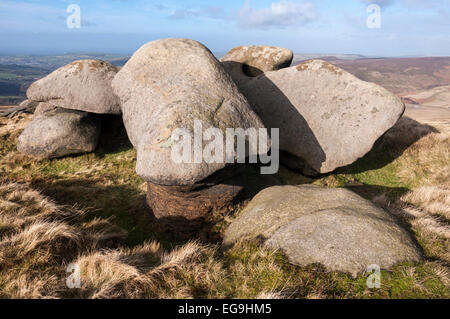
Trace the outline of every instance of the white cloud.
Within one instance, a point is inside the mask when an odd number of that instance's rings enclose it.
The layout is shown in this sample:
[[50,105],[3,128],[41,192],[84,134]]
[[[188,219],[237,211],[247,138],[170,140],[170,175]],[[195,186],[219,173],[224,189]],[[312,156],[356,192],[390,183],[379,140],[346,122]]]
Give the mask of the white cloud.
[[240,25],[247,27],[279,27],[297,25],[302,25],[317,19],[317,14],[315,5],[311,2],[295,2],[284,0],[280,0],[280,2],[275,2],[271,4],[270,8],[261,8],[263,9],[252,8],[251,4],[251,0],[246,0],[245,4],[238,12]]

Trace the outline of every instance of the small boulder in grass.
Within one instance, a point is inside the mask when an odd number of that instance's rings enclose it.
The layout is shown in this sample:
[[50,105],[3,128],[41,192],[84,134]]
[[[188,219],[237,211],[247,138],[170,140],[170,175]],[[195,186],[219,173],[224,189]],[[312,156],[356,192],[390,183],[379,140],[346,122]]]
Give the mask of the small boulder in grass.
[[118,71],[117,67],[107,62],[99,60],[78,60],[56,70],[47,76],[33,83],[27,91],[27,95],[28,99],[35,101],[48,103],[58,107],[100,114],[120,114],[120,108],[119,101],[112,90],[111,83]]
[[84,112],[59,108],[51,108],[44,110],[48,105],[41,105],[37,107],[38,113],[31,122],[25,129],[19,137],[17,147],[19,152],[40,158],[55,158],[91,152],[96,149],[100,133],[101,121],[94,115]]
[[336,188],[325,188],[309,185],[300,186],[275,186],[261,191],[229,226],[224,235],[224,245],[229,247],[243,239],[263,238],[265,246],[275,249],[281,249],[292,264],[303,266],[314,264],[322,264],[327,270],[349,273],[355,276],[366,271],[371,265],[376,265],[383,269],[390,269],[396,264],[402,262],[419,262],[422,258],[422,253],[408,232],[387,212],[348,190]]

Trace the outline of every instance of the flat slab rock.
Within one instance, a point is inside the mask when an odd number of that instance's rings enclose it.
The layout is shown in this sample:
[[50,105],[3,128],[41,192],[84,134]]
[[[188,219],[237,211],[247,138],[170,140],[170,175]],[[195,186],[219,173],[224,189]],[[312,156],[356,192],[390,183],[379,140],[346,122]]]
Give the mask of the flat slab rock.
[[120,114],[120,109],[119,100],[112,90],[111,83],[118,71],[116,67],[107,62],[99,60],[79,60],[71,63],[56,70],[47,76],[33,83],[27,91],[27,98],[33,101],[46,102],[55,106],[63,108],[101,114]]
[[[369,152],[377,140],[398,121],[405,111],[405,105],[397,96],[378,85],[362,81],[345,71],[321,60],[311,60],[300,65],[265,73],[257,77],[240,81],[238,85],[250,104],[261,118],[267,128],[280,128],[280,149],[294,155],[306,162],[306,166],[316,173],[327,173],[344,166],[351,164]],[[292,159],[286,164],[294,168]]]
[[40,103],[37,108],[37,113],[32,121],[25,129],[19,137],[17,147],[19,152],[41,158],[56,158],[65,156],[91,152],[95,150],[97,146],[100,133],[101,124],[99,120],[89,113],[78,111],[59,108],[55,108],[48,104],[44,103]]
[[291,263],[302,266],[319,263],[323,265],[330,271],[337,271],[349,273],[355,276],[359,273],[366,271],[367,267],[375,264],[387,270],[399,262],[411,261],[415,262],[421,260],[421,253],[408,232],[400,226],[392,216],[372,203],[345,189],[331,189],[308,185],[304,186],[276,186],[264,190],[255,197],[226,231],[223,244],[228,247],[241,239],[263,237],[268,247],[283,250]]

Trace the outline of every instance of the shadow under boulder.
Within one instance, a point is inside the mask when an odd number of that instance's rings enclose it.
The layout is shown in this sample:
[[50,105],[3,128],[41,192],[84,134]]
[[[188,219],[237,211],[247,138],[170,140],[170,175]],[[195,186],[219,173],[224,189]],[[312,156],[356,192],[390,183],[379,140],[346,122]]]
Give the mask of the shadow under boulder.
[[372,149],[369,153],[352,164],[338,169],[336,172],[346,174],[354,174],[381,168],[391,163],[399,157],[410,147],[421,139],[431,134],[440,132],[437,129],[429,125],[418,122],[408,117],[403,116],[395,125],[376,141]]

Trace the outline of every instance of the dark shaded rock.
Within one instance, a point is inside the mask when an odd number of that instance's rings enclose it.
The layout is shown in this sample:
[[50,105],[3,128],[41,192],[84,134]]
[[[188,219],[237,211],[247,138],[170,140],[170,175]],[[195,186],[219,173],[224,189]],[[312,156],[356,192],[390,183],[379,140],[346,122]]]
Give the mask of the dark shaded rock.
[[208,178],[200,182],[190,186],[167,186],[159,185],[148,182],[147,202],[152,209],[156,218],[160,218],[181,217],[186,220],[208,219],[213,211],[220,211],[232,207],[236,202],[244,188],[244,181],[243,179],[244,167],[239,167],[229,166],[224,169],[217,172]]

